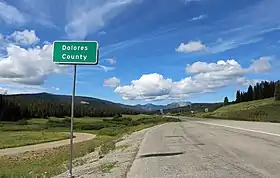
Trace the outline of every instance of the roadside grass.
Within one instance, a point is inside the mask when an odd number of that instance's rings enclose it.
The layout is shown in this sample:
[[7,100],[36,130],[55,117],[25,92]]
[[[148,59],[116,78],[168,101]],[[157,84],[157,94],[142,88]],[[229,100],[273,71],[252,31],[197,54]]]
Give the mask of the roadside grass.
[[253,101],[240,103],[222,107],[212,112],[208,113],[201,113],[196,115],[196,117],[212,118],[219,119],[240,120],[249,121],[253,121],[274,122],[280,122],[280,101],[274,101],[274,98],[271,98],[267,99]]
[[101,171],[104,173],[108,173],[112,170],[110,169],[113,169],[117,163],[117,161],[114,162],[101,164],[103,165],[100,166]]
[[70,138],[68,137],[70,136],[66,133],[60,132],[48,132],[40,131],[42,132],[37,131],[33,132],[29,131],[25,132],[14,132],[8,131],[10,132],[0,132],[0,149],[7,148],[17,147],[22,146],[35,144],[47,142],[61,140]]
[[115,150],[121,150],[122,151],[127,149],[128,147],[129,149],[129,145],[119,145],[121,146],[117,146],[116,145]]
[[133,119],[131,120],[135,120],[143,118],[152,118],[156,116],[154,115],[148,115],[144,114],[140,114],[138,115],[124,115],[121,117],[128,117]]
[[[78,158],[94,151],[98,146],[100,149],[101,158],[112,150],[116,149],[115,144],[123,135],[127,134],[160,124],[168,122],[180,122],[180,119],[168,118],[163,118],[158,116],[142,117],[138,117],[138,119],[133,119],[128,115],[118,118],[99,118],[97,121],[96,118],[88,118],[93,121],[85,121],[85,118],[79,119],[75,119],[74,127],[75,131],[91,133],[98,135],[95,139],[79,143],[74,144],[73,149],[73,158]],[[61,173],[67,170],[69,155],[69,147],[68,145],[52,149],[47,149],[43,151],[28,152],[16,155],[0,157],[0,177],[50,177]],[[45,130],[56,130],[63,127],[64,131],[68,129],[68,120],[64,118],[61,119],[51,118],[52,121],[39,119],[31,120],[30,125],[24,125],[22,126],[29,130],[31,125],[34,127],[35,123],[42,128],[48,128]],[[82,165],[82,162],[78,163]],[[110,168],[110,166],[104,166]]]
[[[0,157],[0,177],[39,177],[37,178],[44,177],[50,177],[58,174],[66,170],[67,170],[67,166],[69,157],[69,146],[63,146],[61,147],[52,149],[48,149],[41,151],[29,152],[11,156],[4,156]],[[73,158],[77,158],[85,155],[92,152],[100,145],[114,138],[104,136],[100,136],[95,139],[79,143],[74,144],[73,151]]]

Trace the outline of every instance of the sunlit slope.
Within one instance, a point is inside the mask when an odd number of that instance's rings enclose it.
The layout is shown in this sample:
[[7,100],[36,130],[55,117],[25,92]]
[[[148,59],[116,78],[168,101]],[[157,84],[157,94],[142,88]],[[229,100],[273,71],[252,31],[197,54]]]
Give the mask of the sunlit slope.
[[278,122],[280,122],[280,101],[274,101],[274,98],[271,98],[267,99],[253,101],[240,103],[222,107],[210,113],[206,113],[201,115],[203,117],[211,118],[230,119],[238,120],[257,121]]

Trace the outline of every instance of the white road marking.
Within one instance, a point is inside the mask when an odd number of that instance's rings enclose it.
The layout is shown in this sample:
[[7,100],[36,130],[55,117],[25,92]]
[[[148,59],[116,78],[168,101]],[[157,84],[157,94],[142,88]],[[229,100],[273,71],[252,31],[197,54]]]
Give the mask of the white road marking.
[[202,124],[211,125],[216,126],[229,128],[234,129],[245,131],[258,133],[265,134],[267,135],[280,137],[280,134],[271,133],[257,130],[249,129],[242,128],[238,127],[236,127],[225,125],[210,123],[206,122],[194,121],[194,122]]

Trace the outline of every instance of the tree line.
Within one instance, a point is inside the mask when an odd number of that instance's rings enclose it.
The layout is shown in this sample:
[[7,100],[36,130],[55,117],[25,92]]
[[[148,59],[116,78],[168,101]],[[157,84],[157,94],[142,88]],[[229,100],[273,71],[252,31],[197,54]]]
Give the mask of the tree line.
[[[261,81],[263,82],[257,83],[254,86],[250,85],[249,86],[247,90],[248,91],[243,91],[243,92],[239,90],[236,93],[236,99],[231,103],[238,103],[250,101],[263,99],[275,97],[275,100],[280,100],[280,81],[269,81],[271,82],[265,81]],[[225,97],[224,101],[224,105],[226,105],[230,104],[228,97]]]
[[[71,103],[53,100],[37,99],[17,98],[9,96],[4,95],[0,95],[0,121],[17,121],[22,119],[37,118],[59,117],[59,118],[63,117],[67,117],[71,115]],[[120,114],[140,114],[140,112],[136,110],[119,106],[120,105],[113,105],[93,104],[95,105],[87,104],[75,103],[75,110],[74,108],[75,117],[86,117],[84,116],[93,117],[111,117]]]
[[276,85],[279,82],[274,81],[266,82],[268,81],[263,81],[259,83],[258,83],[255,85],[254,86],[250,85],[247,90],[246,92],[241,92],[239,89],[236,93],[236,98],[235,102],[237,103],[249,101],[257,100],[274,97]]

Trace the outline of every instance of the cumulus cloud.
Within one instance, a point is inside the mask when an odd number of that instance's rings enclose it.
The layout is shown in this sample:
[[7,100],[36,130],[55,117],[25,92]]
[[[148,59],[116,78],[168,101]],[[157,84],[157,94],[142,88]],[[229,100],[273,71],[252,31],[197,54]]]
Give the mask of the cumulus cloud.
[[103,60],[106,62],[107,62],[112,65],[112,64],[116,64],[116,59],[114,58],[108,58]]
[[257,83],[259,83],[264,80],[258,79],[248,79],[244,77],[240,77],[238,78],[237,79],[237,83],[241,85],[249,87],[247,86],[251,85],[252,85],[252,86],[256,84]]
[[252,64],[247,68],[242,67],[239,63],[232,59],[225,61],[221,60],[216,63],[197,62],[191,65],[187,65],[186,72],[193,75],[189,77],[182,79],[178,81],[171,81],[173,79],[165,78],[160,74],[155,73],[142,75],[138,80],[133,80],[130,85],[119,86],[115,90],[115,92],[120,94],[124,100],[144,100],[149,101],[169,99],[182,99],[194,94],[201,93],[213,92],[220,88],[224,87],[231,84],[239,84],[252,83],[258,80],[250,80],[245,78],[245,74],[252,73],[258,73],[263,72],[269,70],[267,67],[266,70],[255,64],[263,63],[264,66],[270,66],[269,60],[263,60],[268,57],[261,57],[260,59],[254,60]]
[[268,72],[271,67],[270,60],[271,62],[272,57],[268,56],[264,56],[266,57],[262,57],[258,60],[253,60],[253,62],[251,66],[250,65],[250,70],[252,70],[254,72],[260,72],[258,73]]
[[181,43],[177,49],[174,49],[178,52],[187,53],[196,52],[203,51],[207,49],[206,45],[205,45],[200,41],[189,41],[187,44]]
[[115,77],[110,77],[112,78],[105,79],[104,82],[103,86],[107,87],[114,88],[118,87],[120,84],[120,79],[119,79]]
[[25,49],[13,44],[9,44],[6,49],[7,55],[0,58],[0,81],[5,82],[12,82],[30,85],[39,85],[43,84],[49,74],[58,73],[62,70],[58,66],[52,63],[52,53],[53,45],[45,45],[42,47],[38,47]]
[[146,74],[141,77],[137,80],[133,80],[130,85],[124,86],[120,86],[115,89],[115,92],[120,94],[125,100],[154,100],[163,99],[167,98],[172,88],[172,80],[170,79],[165,79],[162,75],[155,73],[151,74]]
[[16,31],[9,36],[8,38],[14,40],[16,43],[24,45],[30,45],[38,43],[40,40],[36,35],[35,31],[33,30],[28,30],[26,29],[22,31]]

